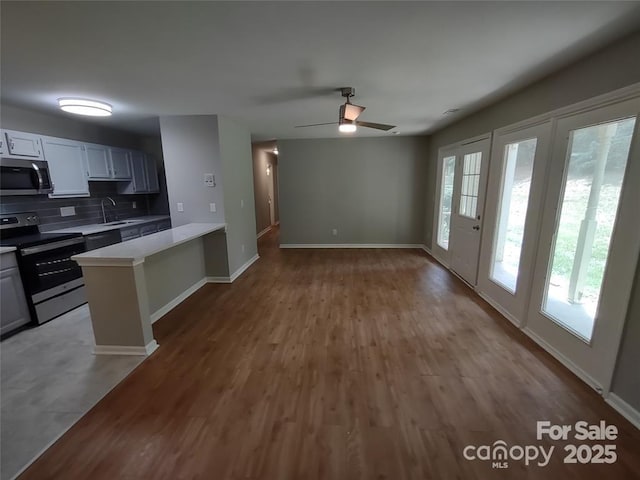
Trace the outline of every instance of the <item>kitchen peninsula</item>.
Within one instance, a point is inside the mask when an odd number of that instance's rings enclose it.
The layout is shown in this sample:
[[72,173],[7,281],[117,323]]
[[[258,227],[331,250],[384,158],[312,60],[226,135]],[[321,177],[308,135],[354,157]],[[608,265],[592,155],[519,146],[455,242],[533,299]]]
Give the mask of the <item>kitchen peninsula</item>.
[[152,331],[151,324],[165,314],[209,281],[216,281],[226,262],[226,223],[191,223],[150,235],[79,254],[72,257],[82,268],[96,344],[95,354],[119,354],[150,355],[158,346]]

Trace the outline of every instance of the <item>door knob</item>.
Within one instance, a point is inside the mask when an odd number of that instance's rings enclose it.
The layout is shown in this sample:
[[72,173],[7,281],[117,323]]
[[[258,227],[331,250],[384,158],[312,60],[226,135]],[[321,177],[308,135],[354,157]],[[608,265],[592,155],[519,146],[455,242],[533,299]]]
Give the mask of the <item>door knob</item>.
[[478,225],[476,225],[472,227],[474,230],[479,230],[480,228],[480,226]]

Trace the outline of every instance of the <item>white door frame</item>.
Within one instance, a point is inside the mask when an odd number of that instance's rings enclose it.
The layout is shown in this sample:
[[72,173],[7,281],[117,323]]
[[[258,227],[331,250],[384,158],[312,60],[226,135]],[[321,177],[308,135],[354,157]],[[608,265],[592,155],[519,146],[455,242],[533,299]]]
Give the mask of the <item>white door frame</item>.
[[[451,221],[451,236],[449,244],[450,258],[449,269],[472,287],[476,288],[480,253],[481,239],[483,228],[487,181],[491,150],[491,134],[462,142],[458,149],[458,158],[454,183],[453,202]],[[481,153],[481,167],[479,180],[476,211],[474,218],[464,216],[460,214],[460,203],[462,188],[464,160],[465,156],[475,153]],[[456,258],[456,251],[462,254]]]
[[[489,165],[492,133],[488,133],[441,147],[438,152],[434,214],[433,223],[433,233],[431,253],[438,261],[451,270],[451,236],[453,232],[453,220],[454,212],[457,211],[461,185],[462,160],[465,154],[477,151],[482,151],[482,169],[479,192],[477,212],[481,218],[474,222],[480,226],[479,236],[481,235],[484,219],[484,204]],[[449,245],[447,249],[439,245],[437,241],[441,205],[443,160],[454,155],[456,159],[450,230]],[[471,286],[475,288],[475,281]],[[484,146],[482,142],[487,142]]]
[[[485,206],[485,227],[483,232],[478,277],[478,290],[491,304],[496,306],[510,321],[521,328],[526,322],[526,315],[529,302],[532,277],[542,211],[539,207],[542,203],[546,189],[546,177],[553,124],[550,119],[544,122],[515,129],[498,130],[494,133]],[[537,139],[523,240],[519,266],[519,272],[515,292],[510,291],[502,285],[491,278],[491,270],[494,253],[496,232],[498,225],[499,208],[502,194],[505,162],[504,149],[509,144],[533,138]]]
[[573,114],[568,114],[558,118],[552,150],[544,209],[527,323],[523,330],[593,388],[606,394],[610,388],[634,279],[635,271],[640,253],[640,230],[637,226],[638,210],[640,203],[640,143],[640,118],[637,118],[621,193],[619,207],[614,227],[592,339],[588,344],[542,314],[542,305],[549,268],[553,237],[560,214],[559,209],[566,170],[569,131],[631,115],[640,115],[640,97]]
[[[438,152],[436,180],[435,203],[435,207],[433,223],[433,233],[431,253],[439,262],[448,268],[450,259],[450,248],[445,249],[438,244],[438,234],[441,206],[443,163],[444,159],[452,156],[456,157],[456,169],[458,161],[457,151],[459,147],[459,143],[457,143],[440,148]],[[453,197],[452,204],[453,206]]]

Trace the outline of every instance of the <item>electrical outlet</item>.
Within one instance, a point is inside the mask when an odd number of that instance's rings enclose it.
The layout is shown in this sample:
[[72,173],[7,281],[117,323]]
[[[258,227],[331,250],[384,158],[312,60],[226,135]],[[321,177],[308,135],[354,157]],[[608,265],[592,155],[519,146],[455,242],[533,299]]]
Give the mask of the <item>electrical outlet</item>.
[[242,253],[246,252],[245,251],[245,245],[243,244],[242,243],[241,248]]
[[133,209],[137,209],[137,202],[135,201],[132,202],[132,207]]
[[216,211],[216,204],[214,203],[210,203],[210,212],[211,212],[215,213]]
[[60,215],[63,217],[71,216],[75,216],[76,214],[75,207],[73,206],[69,206],[67,207],[60,207]]
[[333,230],[332,228],[332,234],[333,236],[337,236],[338,234],[338,230],[334,228]]
[[241,208],[245,207],[244,206],[244,201],[242,198],[240,204],[241,204]]
[[184,212],[184,207],[183,203],[179,202],[178,204],[177,202],[177,211],[180,212]]

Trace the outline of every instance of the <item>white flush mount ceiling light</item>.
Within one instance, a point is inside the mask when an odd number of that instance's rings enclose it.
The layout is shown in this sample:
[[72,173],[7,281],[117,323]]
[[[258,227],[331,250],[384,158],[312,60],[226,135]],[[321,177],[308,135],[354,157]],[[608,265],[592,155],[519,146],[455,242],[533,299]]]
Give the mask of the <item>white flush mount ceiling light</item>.
[[58,101],[60,109],[66,112],[79,115],[104,117],[112,115],[112,106],[106,103],[92,100],[72,98],[60,98]]

